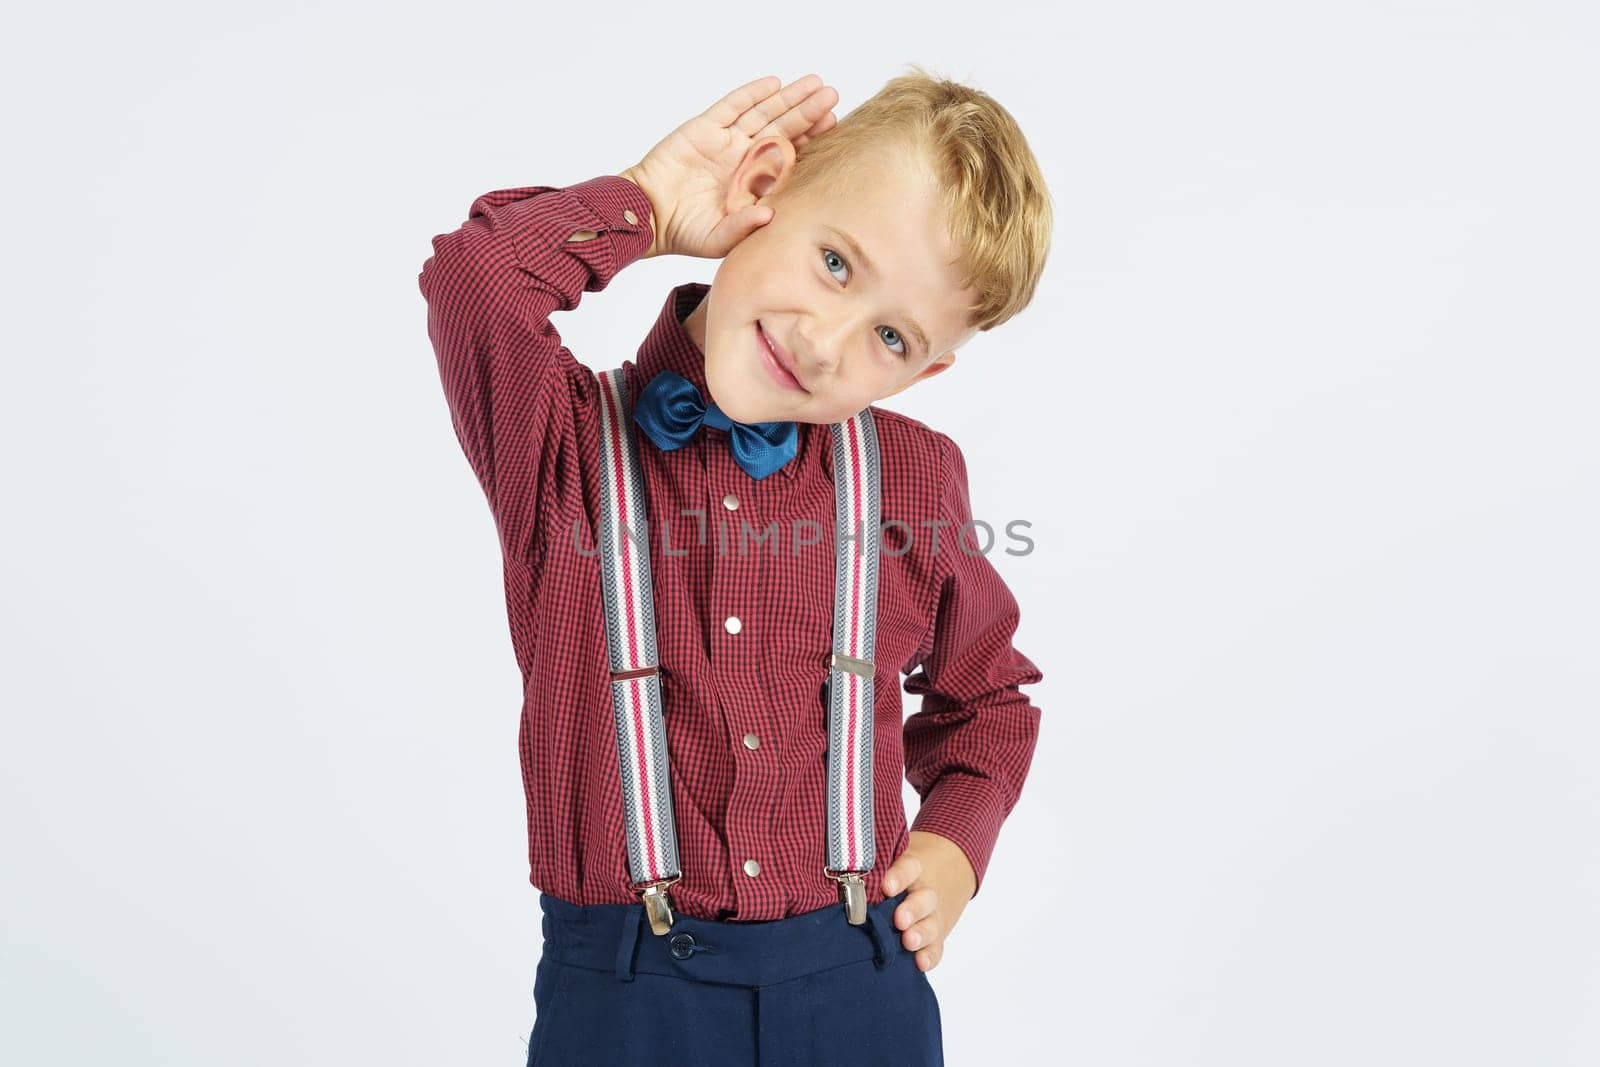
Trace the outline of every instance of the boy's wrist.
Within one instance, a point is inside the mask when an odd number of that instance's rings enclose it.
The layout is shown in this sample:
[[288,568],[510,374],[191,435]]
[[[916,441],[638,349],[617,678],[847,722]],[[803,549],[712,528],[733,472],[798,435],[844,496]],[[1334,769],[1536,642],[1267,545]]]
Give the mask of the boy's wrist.
[[660,224],[662,217],[658,200],[635,167],[629,167],[618,173],[618,176],[629,180],[639,188],[650,202],[650,217],[648,223],[651,233],[651,242],[649,247],[640,258],[649,258],[664,253],[659,244]]

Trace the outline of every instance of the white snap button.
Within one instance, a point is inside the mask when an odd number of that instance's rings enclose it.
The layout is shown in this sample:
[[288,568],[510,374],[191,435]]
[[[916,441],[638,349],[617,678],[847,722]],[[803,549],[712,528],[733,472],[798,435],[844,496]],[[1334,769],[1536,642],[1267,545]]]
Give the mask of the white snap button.
[[629,209],[625,209],[623,213],[624,219],[631,225],[637,225],[638,219],[636,215]]
[[737,509],[739,505],[738,497],[730,493],[724,497],[722,502],[724,507],[728,510],[732,511]]
[[760,873],[760,865],[755,859],[749,859],[744,862],[743,868],[745,873],[753,878]]
[[759,738],[754,733],[750,733],[743,736],[743,742],[746,748],[754,750],[759,747]]
[[731,634],[738,634],[742,628],[741,620],[736,616],[730,616],[725,621],[724,625],[727,632]]

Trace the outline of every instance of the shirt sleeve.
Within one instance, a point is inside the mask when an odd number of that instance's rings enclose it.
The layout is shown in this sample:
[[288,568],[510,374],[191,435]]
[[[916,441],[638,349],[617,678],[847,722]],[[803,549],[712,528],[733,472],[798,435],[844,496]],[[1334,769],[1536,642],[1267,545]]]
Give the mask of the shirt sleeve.
[[475,198],[461,227],[432,238],[433,253],[424,262],[417,281],[428,306],[428,327],[456,436],[489,501],[507,559],[526,560],[532,550],[542,486],[557,468],[550,446],[573,421],[574,383],[589,372],[574,359],[549,319],[553,312],[576,308],[582,293],[603,290],[619,270],[647,252],[652,236],[649,199],[636,183],[620,176],[604,175],[566,187],[537,186],[500,189]]
[[922,799],[910,829],[936,833],[957,843],[970,861],[976,877],[974,897],[980,887],[1001,826],[1018,799],[1036,744],[1040,712],[1018,688],[1041,680],[1040,670],[1011,644],[1020,617],[1016,599],[980,548],[992,548],[980,528],[964,528],[972,519],[966,464],[959,447],[946,435],[938,434],[942,476],[942,507],[936,558],[941,584],[931,648],[918,671],[905,679],[905,693],[921,696],[921,710],[908,717],[903,727],[908,780]]

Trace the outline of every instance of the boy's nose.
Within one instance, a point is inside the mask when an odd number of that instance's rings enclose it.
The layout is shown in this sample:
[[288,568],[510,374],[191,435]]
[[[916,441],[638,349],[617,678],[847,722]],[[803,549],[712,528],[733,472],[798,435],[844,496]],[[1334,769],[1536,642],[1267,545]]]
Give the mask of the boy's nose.
[[796,358],[812,369],[814,374],[827,375],[837,370],[841,356],[846,348],[850,326],[836,324],[821,327],[812,332],[801,334],[798,341],[803,345],[803,355],[796,354]]

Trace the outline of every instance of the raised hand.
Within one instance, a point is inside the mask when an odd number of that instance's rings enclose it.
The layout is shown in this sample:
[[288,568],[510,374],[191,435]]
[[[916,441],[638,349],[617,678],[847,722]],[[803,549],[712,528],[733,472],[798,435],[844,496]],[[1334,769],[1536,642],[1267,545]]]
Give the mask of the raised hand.
[[722,258],[743,238],[770,220],[773,213],[770,207],[751,204],[728,213],[726,196],[734,174],[751,145],[769,136],[781,136],[796,148],[838,122],[831,110],[839,95],[813,73],[781,88],[778,76],[766,76],[741,86],[667,135],[638,163],[622,172],[645,192],[652,204],[654,240],[646,256],[674,254],[705,258]]

